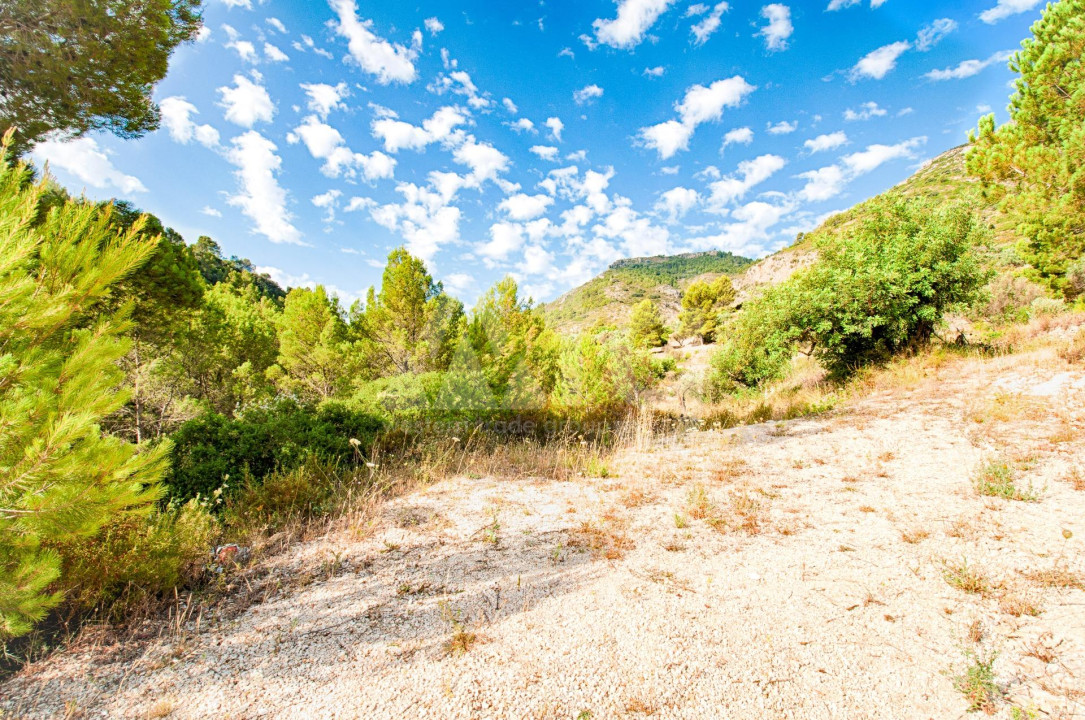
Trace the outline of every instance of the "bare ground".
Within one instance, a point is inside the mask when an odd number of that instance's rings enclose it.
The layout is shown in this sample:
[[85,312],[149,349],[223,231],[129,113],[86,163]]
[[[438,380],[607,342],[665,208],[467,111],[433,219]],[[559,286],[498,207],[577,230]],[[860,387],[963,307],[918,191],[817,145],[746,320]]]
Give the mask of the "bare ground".
[[[619,452],[603,477],[561,482],[455,478],[389,503],[378,529],[363,541],[331,536],[297,547],[277,561],[278,592],[233,618],[139,645],[80,645],[27,668],[0,688],[2,717],[461,718],[949,718],[966,716],[970,706],[955,680],[976,658],[994,657],[995,692],[979,695],[981,710],[1005,717],[1082,717],[1085,711],[1085,475],[1085,397],[1085,374],[1047,350],[990,360],[962,360],[881,380],[867,395],[830,416],[728,430],[656,437],[653,446]],[[972,487],[977,469],[992,458],[1006,461],[1017,473],[1017,486],[1035,491],[1037,503],[981,496]]]

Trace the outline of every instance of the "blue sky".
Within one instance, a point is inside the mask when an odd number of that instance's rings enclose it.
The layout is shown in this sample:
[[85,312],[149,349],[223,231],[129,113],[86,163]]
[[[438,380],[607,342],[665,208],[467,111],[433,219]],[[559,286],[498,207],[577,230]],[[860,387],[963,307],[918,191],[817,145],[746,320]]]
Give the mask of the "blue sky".
[[662,0],[582,0],[578,2],[206,0],[201,38],[179,49],[155,95],[163,110],[162,129],[135,141],[97,134],[69,142],[46,141],[34,153],[69,190],[97,199],[120,197],[154,213],[192,242],[203,233],[219,241],[226,254],[247,257],[285,285],[324,284],[349,302],[377,283],[388,251],[402,244],[425,259],[435,277],[468,304],[504,274],[512,274],[535,300],[550,300],[623,257],[721,248],[756,258],[780,248],[833,212],[883,191],[911,174],[925,160],[963,142],[980,115],[993,111],[1003,123],[1012,77],[1005,61],[1041,13],[1039,0],[826,0],[767,4]]

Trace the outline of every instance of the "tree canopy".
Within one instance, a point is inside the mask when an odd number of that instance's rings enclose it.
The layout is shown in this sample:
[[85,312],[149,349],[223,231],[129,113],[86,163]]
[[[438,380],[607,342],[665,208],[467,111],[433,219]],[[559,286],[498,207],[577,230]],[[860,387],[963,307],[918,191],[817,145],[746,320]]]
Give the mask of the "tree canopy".
[[1019,251],[1037,274],[1056,289],[1065,289],[1068,266],[1085,251],[1085,63],[1085,0],[1063,0],[1048,5],[1041,19],[1032,26],[1033,37],[1025,40],[1010,62],[1011,69],[1020,74],[1009,106],[1011,121],[996,128],[993,114],[985,117],[971,137],[973,145],[968,157],[968,170],[986,182],[988,191],[1002,199],[1002,207],[1016,220],[1027,241]]
[[151,98],[154,85],[165,76],[169,57],[178,44],[194,37],[199,28],[201,0],[7,0],[0,4],[0,131],[16,126],[15,153],[19,155],[54,131],[66,136],[77,136],[92,130],[107,130],[126,138],[136,137],[159,127],[160,111]]

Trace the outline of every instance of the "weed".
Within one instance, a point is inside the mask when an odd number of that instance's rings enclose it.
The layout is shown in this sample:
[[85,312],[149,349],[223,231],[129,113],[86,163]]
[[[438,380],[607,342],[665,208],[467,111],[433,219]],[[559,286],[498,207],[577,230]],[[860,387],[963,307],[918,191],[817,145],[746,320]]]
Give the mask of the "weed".
[[685,516],[680,513],[674,513],[674,519],[675,527],[678,529],[683,529],[687,528],[689,524],[688,520]]
[[860,512],[867,513],[874,513],[877,511],[871,506],[867,505],[863,505],[858,508]]
[[957,589],[967,593],[985,596],[989,595],[993,586],[991,582],[983,573],[968,565],[966,561],[959,563],[943,562],[943,576],[946,582]]
[[996,713],[998,701],[1002,698],[1002,692],[995,681],[993,666],[997,655],[996,653],[981,654],[968,649],[965,654],[968,664],[962,673],[954,678],[954,688],[963,694],[967,703],[969,712],[983,712],[990,715]]
[[980,620],[974,620],[969,626],[966,633],[966,639],[971,643],[977,645],[981,643],[984,637],[984,632],[982,624]]
[[169,717],[174,712],[174,703],[167,699],[162,699],[157,701],[144,713],[143,717],[149,720]]
[[625,710],[630,713],[635,713],[652,716],[657,712],[657,707],[651,702],[639,697],[635,696],[627,700]]
[[1029,596],[1019,592],[1008,590],[1001,595],[999,599],[999,608],[1001,612],[1014,617],[1020,617],[1024,616],[1035,617],[1039,616],[1042,612],[1042,608]]
[[929,531],[921,528],[912,528],[907,530],[902,531],[901,536],[903,541],[909,544],[917,544],[923,540],[927,539],[930,535]]
[[1038,502],[1040,498],[1039,494],[1030,486],[1026,489],[1018,488],[1015,482],[1016,471],[1007,463],[1000,461],[990,461],[981,467],[973,479],[975,489],[980,495],[1027,502]]
[[1064,479],[1065,481],[1069,483],[1074,490],[1081,491],[1085,491],[1085,474],[1080,467],[1073,467],[1067,474]]
[[468,630],[462,620],[460,611],[453,610],[447,601],[441,601],[439,605],[443,619],[450,624],[452,635],[446,642],[444,648],[447,655],[463,655],[479,640],[477,634]]
[[626,551],[633,548],[634,544],[625,531],[627,522],[612,512],[608,511],[597,521],[585,521],[577,528],[572,531],[572,535],[568,543],[570,547],[583,547],[588,549],[608,560],[616,560],[622,558]]
[[1054,567],[1049,569],[1033,571],[1026,574],[1028,579],[1044,587],[1085,590],[1085,581],[1077,574],[1064,567]]
[[689,492],[687,496],[687,511],[690,517],[694,519],[706,519],[714,512],[714,506],[709,497],[707,491],[703,485],[697,484]]
[[1054,635],[1049,631],[1045,631],[1038,637],[1034,639],[1025,646],[1025,656],[1035,658],[1045,664],[1053,663],[1058,657],[1058,651],[1063,641],[1054,642]]

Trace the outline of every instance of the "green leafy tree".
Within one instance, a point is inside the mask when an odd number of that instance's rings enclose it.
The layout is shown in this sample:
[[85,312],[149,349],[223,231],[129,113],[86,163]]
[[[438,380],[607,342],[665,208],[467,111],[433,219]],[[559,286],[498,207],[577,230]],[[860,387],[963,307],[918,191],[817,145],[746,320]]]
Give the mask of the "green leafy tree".
[[287,295],[279,325],[279,353],[278,364],[269,370],[270,377],[284,390],[293,393],[304,401],[319,401],[328,399],[346,390],[353,379],[354,350],[350,342],[348,328],[342,316],[337,299],[329,297],[322,285],[314,289],[294,288]]
[[667,340],[667,332],[662,320],[659,308],[651,299],[645,299],[633,307],[630,323],[630,338],[634,346],[648,348],[659,347],[665,344]]
[[469,344],[477,359],[478,368],[486,378],[495,397],[503,405],[516,408],[539,407],[545,403],[545,396],[552,391],[556,379],[558,343],[530,299],[520,299],[518,285],[512,277],[505,277],[483,295],[476,305],[467,331]]
[[14,151],[20,154],[52,132],[74,137],[92,130],[108,130],[122,137],[137,137],[158,127],[161,113],[150,97],[155,84],[166,75],[169,56],[178,44],[194,37],[200,25],[200,0],[6,0],[0,4],[0,131],[17,127]]
[[628,339],[605,333],[599,336],[587,334],[567,343],[560,354],[558,379],[554,394],[555,405],[566,413],[581,418],[613,416],[639,402],[642,394],[653,382],[653,374],[648,355],[643,349],[633,347]]
[[269,299],[281,305],[287,293],[265,273],[258,273],[255,267],[249,260],[232,257],[226,260],[222,255],[221,247],[209,236],[200,236],[191,248],[200,273],[207,284],[212,286],[222,283],[228,283],[235,286],[253,286],[261,297]]
[[993,114],[982,119],[978,130],[971,135],[973,146],[966,161],[969,172],[986,182],[988,193],[1002,200],[1002,207],[1018,222],[1020,231],[1026,239],[1019,251],[1038,276],[1057,289],[1065,288],[1067,266],[1085,251],[1085,62],[1085,0],[1063,0],[1048,5],[1041,19],[1032,26],[1032,35],[1010,61],[1011,70],[1020,74],[1009,106],[1011,121],[996,128]]
[[947,310],[974,301],[987,279],[971,249],[986,237],[981,223],[969,205],[938,205],[930,201],[889,197],[870,202],[865,217],[833,234],[821,236],[817,242],[818,262],[748,303],[727,328],[721,352],[713,359],[717,384],[726,391],[738,385],[755,385],[780,376],[796,350],[815,356],[832,374],[842,377],[867,364],[883,361],[897,353],[922,347],[930,341]]
[[697,281],[688,286],[682,297],[682,308],[679,318],[680,328],[679,333],[681,337],[699,337],[707,344],[715,341],[722,315],[735,298],[735,292],[729,276],[721,276],[712,282]]
[[397,248],[389,256],[379,293],[370,288],[364,308],[352,308],[352,326],[367,348],[379,375],[429,371],[446,369],[451,361],[459,336],[462,332],[463,310],[462,304],[445,293],[440,282],[435,282],[420,259],[414,257],[403,248]]
[[45,546],[94,535],[105,522],[123,513],[147,509],[160,495],[158,482],[166,467],[168,443],[138,453],[135,446],[101,432],[99,422],[124,404],[128,393],[120,388],[124,376],[116,363],[129,349],[123,314],[96,317],[89,323],[86,310],[106,298],[111,288],[146,261],[154,249],[138,237],[138,226],[119,236],[112,230],[109,214],[85,203],[67,203],[51,210],[43,219],[36,218],[43,185],[27,185],[27,170],[0,163],[0,638],[22,634],[61,598],[46,590],[59,575],[60,557]]

